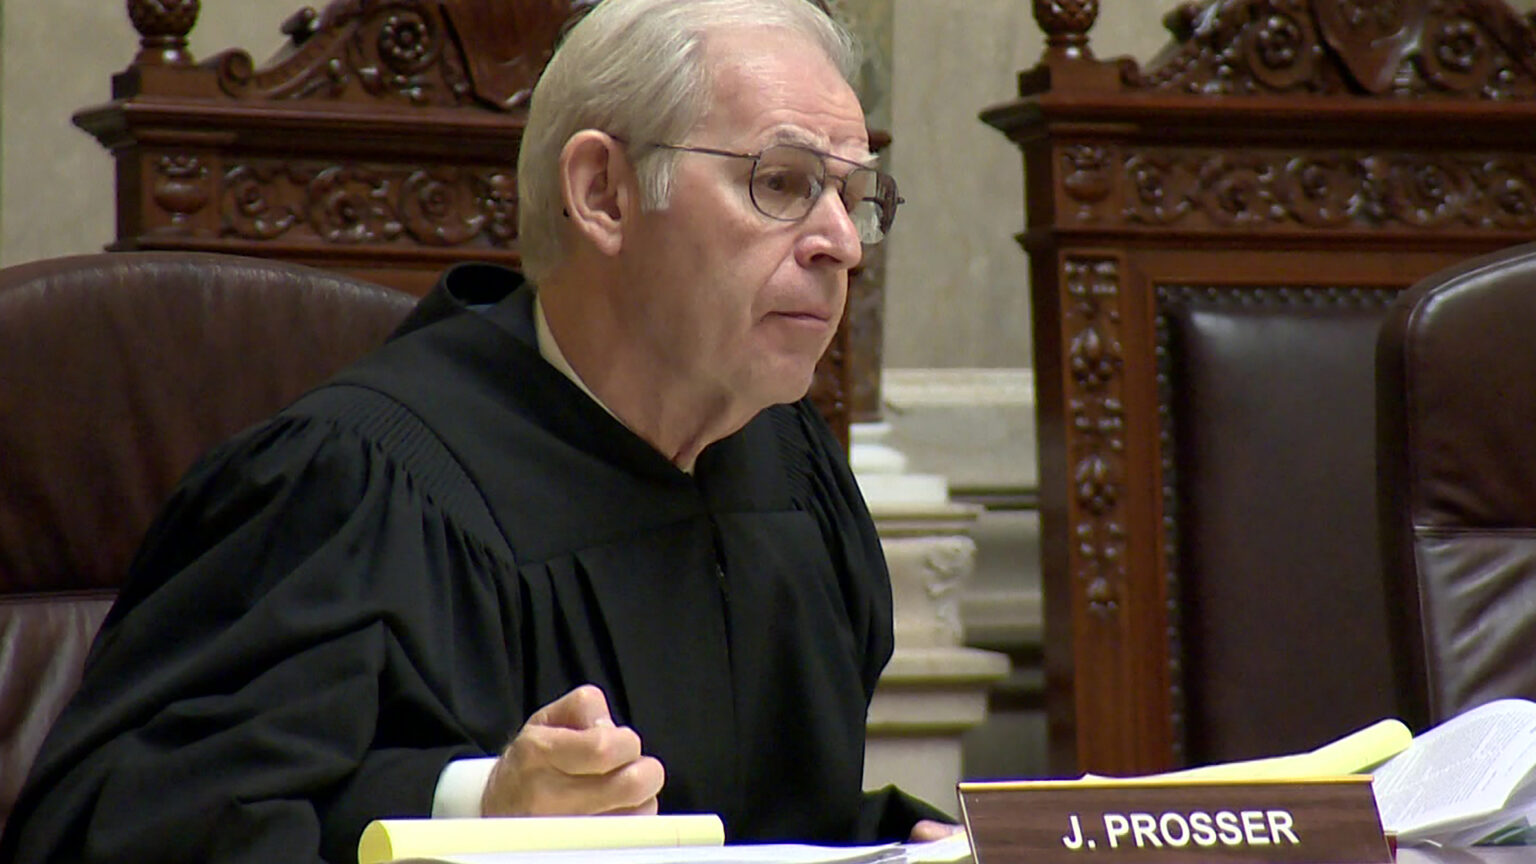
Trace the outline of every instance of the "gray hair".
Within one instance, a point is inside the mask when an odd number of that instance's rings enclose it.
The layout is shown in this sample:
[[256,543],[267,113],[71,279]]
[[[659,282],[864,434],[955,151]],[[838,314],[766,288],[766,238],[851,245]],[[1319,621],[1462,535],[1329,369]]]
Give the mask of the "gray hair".
[[[519,243],[525,275],[537,283],[561,261],[562,198],[558,167],[561,152],[569,138],[584,129],[598,129],[630,142],[679,142],[695,128],[707,109],[711,86],[704,58],[704,40],[711,31],[748,27],[777,27],[799,33],[823,49],[846,80],[853,81],[861,59],[853,37],[811,0],[604,0],[572,28],[542,74],[534,90],[518,159]],[[669,199],[676,153],[652,148],[635,161],[644,210],[664,209]]]

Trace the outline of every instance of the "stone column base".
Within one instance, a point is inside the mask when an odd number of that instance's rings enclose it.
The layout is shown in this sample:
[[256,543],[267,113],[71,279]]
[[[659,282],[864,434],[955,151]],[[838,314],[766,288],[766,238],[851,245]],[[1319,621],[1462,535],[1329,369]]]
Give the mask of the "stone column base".
[[959,647],[897,648],[880,682],[869,711],[864,787],[873,789],[892,783],[958,817],[955,785],[961,778],[961,735],[986,719],[989,684],[1006,677],[1010,665],[1005,654]]
[[881,443],[890,428],[884,424],[856,424],[853,429],[853,465],[881,538],[892,586],[895,650],[872,699],[867,724],[865,786],[873,789],[892,783],[950,813],[957,814],[956,785],[962,777],[962,734],[986,720],[988,686],[1008,675],[1007,655],[962,647],[963,629],[959,610],[960,590],[975,568],[976,543],[969,535],[980,508],[949,501],[947,482],[942,476],[906,473],[905,457]]

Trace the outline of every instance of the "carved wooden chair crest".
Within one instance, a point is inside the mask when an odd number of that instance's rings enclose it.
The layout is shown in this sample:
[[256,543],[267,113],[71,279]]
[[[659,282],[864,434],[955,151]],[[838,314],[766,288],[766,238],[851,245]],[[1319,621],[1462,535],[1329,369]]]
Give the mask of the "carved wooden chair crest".
[[1021,146],[1028,175],[1024,245],[1031,259],[1040,448],[1049,702],[1057,768],[1129,773],[1310,747],[1402,708],[1393,697],[1389,619],[1376,530],[1372,349],[1385,305],[1402,287],[1457,260],[1536,237],[1536,32],[1499,0],[1221,0],[1181,6],[1164,20],[1174,40],[1148,65],[1095,59],[1088,40],[1100,6],[1095,0],[1034,0],[1047,45],[1039,65],[1019,75],[1020,98],[981,115]]
[[[303,8],[282,25],[290,42],[261,68],[242,50],[229,50],[200,63],[189,55],[186,41],[200,10],[199,0],[127,0],[129,15],[142,40],[132,65],[113,78],[112,102],[78,112],[74,120],[111,150],[117,167],[118,236],[111,250],[197,250],[280,258],[327,268],[419,294],[426,293],[441,270],[459,260],[476,259],[518,266],[515,165],[530,92],[563,31],[599,0],[334,0],[320,11]],[[819,367],[812,395],[845,442],[851,406],[850,334],[846,321]],[[852,293],[871,291],[868,275]]]

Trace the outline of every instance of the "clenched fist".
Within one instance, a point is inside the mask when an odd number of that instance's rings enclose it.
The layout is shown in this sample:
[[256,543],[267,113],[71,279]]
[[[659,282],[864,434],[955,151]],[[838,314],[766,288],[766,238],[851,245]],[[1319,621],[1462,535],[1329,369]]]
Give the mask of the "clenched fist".
[[640,737],[632,728],[614,726],[603,691],[594,685],[582,685],[535,712],[501,754],[493,768],[480,803],[483,816],[519,816],[617,814],[656,814],[657,798],[666,776],[659,760],[643,755]]

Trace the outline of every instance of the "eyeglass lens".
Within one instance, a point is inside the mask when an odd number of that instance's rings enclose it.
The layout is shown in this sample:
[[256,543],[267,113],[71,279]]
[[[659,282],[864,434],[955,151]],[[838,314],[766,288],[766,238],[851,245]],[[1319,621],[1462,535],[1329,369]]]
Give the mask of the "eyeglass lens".
[[[791,145],[777,145],[764,150],[755,164],[751,182],[751,195],[754,205],[770,218],[793,221],[807,216],[819,198],[827,181],[826,165],[823,156],[811,150]],[[894,181],[874,169],[858,167],[840,177],[833,176],[833,181],[840,184],[840,197],[864,244],[880,243],[893,220],[895,199]]]

